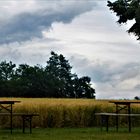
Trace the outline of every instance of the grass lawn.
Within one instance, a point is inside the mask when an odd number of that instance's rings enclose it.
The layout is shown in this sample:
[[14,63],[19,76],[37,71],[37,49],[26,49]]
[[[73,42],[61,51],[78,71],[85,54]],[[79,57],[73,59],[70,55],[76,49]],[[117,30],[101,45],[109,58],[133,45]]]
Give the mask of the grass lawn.
[[33,129],[33,133],[31,134],[28,133],[24,134],[23,135],[22,130],[14,130],[12,135],[9,130],[0,130],[0,140],[140,140],[140,128],[135,128],[130,134],[127,129],[120,129],[119,132],[115,132],[115,130],[111,130],[107,133],[106,131],[102,131],[101,133],[100,129],[96,128],[47,128],[43,129]]

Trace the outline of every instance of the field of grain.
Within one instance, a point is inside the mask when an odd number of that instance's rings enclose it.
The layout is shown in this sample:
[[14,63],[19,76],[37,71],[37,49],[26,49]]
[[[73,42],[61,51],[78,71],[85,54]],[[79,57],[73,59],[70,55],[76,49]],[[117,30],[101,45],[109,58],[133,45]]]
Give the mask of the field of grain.
[[[115,112],[115,105],[108,103],[108,100],[104,100],[84,99],[63,99],[35,98],[0,98],[0,100],[16,100],[21,101],[20,103],[16,103],[14,106],[14,112],[23,113],[21,112],[32,113],[37,113],[41,116],[37,117],[34,117],[33,122],[33,127],[45,128],[50,127],[92,127],[99,126],[100,120],[100,118],[94,115],[95,113],[100,112]],[[0,117],[0,122],[4,128],[9,126],[9,118],[7,117]],[[13,120],[14,124],[13,122],[14,127],[21,127],[21,121],[19,117],[14,117]],[[133,105],[131,110],[135,113],[140,113],[140,105]],[[132,122],[134,126],[140,126],[140,118],[133,118],[134,120]],[[121,124],[124,124],[124,127],[127,123],[127,121],[124,117],[120,119]],[[114,122],[114,118],[111,118],[110,123],[111,126],[115,125]]]

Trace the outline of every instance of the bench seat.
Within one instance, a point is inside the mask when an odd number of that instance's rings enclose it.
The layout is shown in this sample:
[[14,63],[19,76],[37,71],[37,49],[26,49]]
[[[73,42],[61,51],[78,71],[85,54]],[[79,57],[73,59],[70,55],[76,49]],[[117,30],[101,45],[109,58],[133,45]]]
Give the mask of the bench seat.
[[31,134],[32,132],[32,118],[35,116],[39,116],[39,114],[35,113],[11,113],[13,114],[9,113],[0,113],[0,116],[11,116],[12,114],[12,117],[17,116],[23,117],[22,118],[22,123],[23,133],[25,133],[26,122],[27,123],[29,124],[30,132]]
[[101,131],[102,129],[103,122],[106,122],[106,130],[108,133],[109,123],[109,117],[112,116],[116,116],[116,126],[118,132],[118,117],[121,116],[119,117],[124,116],[128,117],[129,131],[130,133],[131,131],[131,117],[136,117],[140,116],[140,114],[131,114],[117,113],[113,113],[104,112],[100,113],[95,113],[96,116],[101,116]]
[[120,113],[122,114],[118,113],[108,113],[104,112],[106,113],[95,113],[95,115],[97,115],[102,116],[100,115],[109,116],[140,116],[140,114],[124,114]]

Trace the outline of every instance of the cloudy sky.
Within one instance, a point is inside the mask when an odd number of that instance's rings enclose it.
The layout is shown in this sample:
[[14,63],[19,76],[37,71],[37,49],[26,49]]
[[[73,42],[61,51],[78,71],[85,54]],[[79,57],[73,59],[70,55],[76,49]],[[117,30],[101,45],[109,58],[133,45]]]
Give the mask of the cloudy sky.
[[87,76],[91,77],[93,86],[96,90],[96,97],[102,99],[104,98],[109,99],[113,98],[118,99],[130,99],[140,95],[140,44],[133,35],[130,35],[126,32],[132,23],[121,25],[116,24],[117,18],[114,13],[111,12],[106,5],[108,0],[19,0],[0,0],[0,61],[6,60],[18,64],[26,63],[30,65],[35,65],[37,64],[46,65],[46,62],[50,56],[50,52],[54,51],[59,54],[63,54],[73,67],[72,72],[77,73],[79,77],[83,76]]

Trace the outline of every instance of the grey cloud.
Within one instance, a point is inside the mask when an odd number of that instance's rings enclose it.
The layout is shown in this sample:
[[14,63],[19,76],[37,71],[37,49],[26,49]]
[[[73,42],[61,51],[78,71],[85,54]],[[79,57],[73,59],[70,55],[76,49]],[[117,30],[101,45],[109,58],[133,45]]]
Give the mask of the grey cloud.
[[83,74],[80,74],[82,75],[84,74],[85,76],[88,72],[88,76],[92,77],[93,82],[102,83],[111,81],[113,76],[115,73],[115,71],[114,70],[110,68],[112,64],[110,63],[112,62],[102,62],[99,60],[91,61],[85,58],[84,56],[75,54],[76,55],[70,58],[70,59],[73,63],[73,64],[75,67],[75,71],[79,71]]
[[[98,60],[92,61],[91,61],[87,59],[83,57],[85,56],[77,56],[75,57],[73,56],[71,61],[74,61],[75,71],[80,71],[81,75],[87,75],[91,77],[93,83],[96,83],[97,91],[97,95],[98,93],[98,91],[103,91],[103,90],[107,92],[119,92],[118,94],[121,94],[121,92],[129,92],[131,89],[131,92],[138,90],[139,86],[140,70],[140,64],[139,62],[124,64],[119,64],[121,63],[116,64],[116,63],[112,61],[103,62]],[[131,79],[133,83],[133,84],[130,83]],[[111,94],[113,93],[109,93]],[[105,96],[107,96],[106,94]]]
[[[72,21],[75,17],[85,12],[92,10],[93,6],[94,4],[95,6],[95,2],[79,2],[79,3],[75,1],[75,4],[74,2],[70,5],[66,4],[66,6],[64,5],[61,6],[63,7],[58,6],[56,10],[49,8],[49,12],[48,9],[43,9],[39,11],[37,11],[33,13],[30,12],[26,13],[26,12],[18,14],[15,16],[9,19],[9,21],[4,21],[0,23],[1,27],[0,28],[0,33],[1,37],[0,40],[0,44],[15,42],[15,41],[19,42],[23,41],[30,40],[33,38],[42,38],[42,31],[50,28],[53,22],[59,22],[68,23]],[[53,10],[55,11],[50,11]]]
[[[8,60],[6,61],[11,61],[12,58],[12,61],[16,61],[16,62],[20,59],[21,53],[16,49],[11,48],[13,47],[8,47],[2,48],[1,46],[0,50],[1,54],[0,55],[0,59],[1,61]],[[14,42],[13,46],[16,45]]]
[[[140,63],[132,63],[125,65],[119,65],[116,67],[111,67],[115,64],[109,62],[107,65],[103,64],[101,65],[103,66],[98,66],[97,64],[93,65],[90,66],[92,67],[87,67],[88,72],[89,70],[88,75],[89,73],[94,84],[95,82],[96,84],[96,88],[97,96],[100,98],[123,98],[121,97],[128,98],[134,98],[138,93],[140,89],[140,83],[139,85],[140,79]],[[131,81],[132,83],[132,84],[130,83]]]
[[[119,84],[119,83],[124,81],[127,80],[131,79],[136,78],[140,75],[140,63],[131,63],[124,65],[118,64],[120,65],[114,66],[112,65],[116,65],[112,62],[109,62],[105,64],[103,62],[103,64],[98,66],[97,64],[93,66],[92,71],[93,71],[93,75],[95,78],[96,82],[102,82],[100,83],[108,82],[113,85],[115,84]],[[99,76],[94,76],[94,72],[97,75]]]
[[136,78],[139,74],[140,76],[140,63],[131,63],[124,65],[124,66],[121,71],[120,75],[120,79],[121,81],[126,80],[133,78]]
[[137,84],[135,87],[135,89],[140,90],[140,84]]

